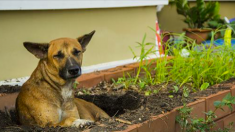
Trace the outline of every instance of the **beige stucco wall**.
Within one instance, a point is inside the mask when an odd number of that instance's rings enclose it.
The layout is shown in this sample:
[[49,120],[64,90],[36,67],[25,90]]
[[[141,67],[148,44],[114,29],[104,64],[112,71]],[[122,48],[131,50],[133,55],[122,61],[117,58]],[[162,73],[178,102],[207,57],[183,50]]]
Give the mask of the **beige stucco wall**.
[[21,77],[30,75],[36,66],[38,61],[35,57],[28,52],[24,48],[22,43],[25,41],[40,42],[48,42],[53,39],[61,37],[70,37],[75,38],[96,29],[96,33],[87,48],[87,50],[84,55],[84,59],[83,66],[92,65],[107,62],[132,58],[133,56],[128,47],[128,46],[135,47],[137,42],[141,40],[145,32],[148,36],[148,40],[154,42],[155,37],[153,32],[148,27],[154,27],[156,18],[156,7],[150,7],[116,8],[102,9],[88,9],[66,10],[29,11],[0,11],[0,80]]
[[[180,15],[177,14],[175,6],[173,6],[167,5],[169,6],[164,6],[164,7],[161,12],[157,13],[160,26],[161,29],[163,30],[175,32],[182,32],[182,28],[186,28],[187,26],[183,21],[184,17]],[[220,12],[221,18],[227,17],[230,18],[228,19],[235,18],[235,1],[230,1],[232,2],[220,2]]]

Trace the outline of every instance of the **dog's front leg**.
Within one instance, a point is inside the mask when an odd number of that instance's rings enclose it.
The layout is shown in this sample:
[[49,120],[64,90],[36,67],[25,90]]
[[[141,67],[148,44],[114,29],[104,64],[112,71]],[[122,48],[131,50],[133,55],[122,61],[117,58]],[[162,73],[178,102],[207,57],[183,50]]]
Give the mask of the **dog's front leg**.
[[75,117],[70,117],[68,118],[67,118],[61,121],[58,125],[62,127],[70,127],[68,126],[75,127],[80,127],[81,128],[88,125],[92,125],[94,122],[90,120],[83,119],[73,118]]
[[88,126],[94,124],[94,122],[90,120],[84,119],[77,119],[72,123],[72,127],[78,127],[83,128],[81,127]]
[[69,107],[67,106],[65,110],[63,112],[61,116],[62,116],[62,119],[58,125],[64,127],[70,127],[68,126],[77,127],[84,127],[84,126],[93,124],[94,122],[90,120],[84,119],[80,119],[80,117],[76,106],[73,104],[72,108],[70,105]]

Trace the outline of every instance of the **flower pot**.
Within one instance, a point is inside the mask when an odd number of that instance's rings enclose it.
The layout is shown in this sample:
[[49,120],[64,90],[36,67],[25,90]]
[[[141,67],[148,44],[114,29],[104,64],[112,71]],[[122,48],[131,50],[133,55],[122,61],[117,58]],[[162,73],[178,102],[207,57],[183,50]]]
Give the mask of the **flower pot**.
[[194,41],[198,44],[200,44],[204,41],[207,40],[209,33],[213,30],[211,29],[195,29],[185,28],[182,30],[186,32],[186,33],[185,35],[190,38],[194,40],[196,40]]

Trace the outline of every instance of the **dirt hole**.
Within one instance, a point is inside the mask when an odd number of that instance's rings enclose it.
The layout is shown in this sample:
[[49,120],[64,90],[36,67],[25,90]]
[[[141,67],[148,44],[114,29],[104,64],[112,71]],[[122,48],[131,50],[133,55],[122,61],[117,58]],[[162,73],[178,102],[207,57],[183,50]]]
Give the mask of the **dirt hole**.
[[128,92],[118,95],[103,94],[99,95],[80,95],[75,97],[77,97],[93,103],[105,111],[109,116],[114,117],[112,116],[117,116],[121,114],[125,113],[125,110],[133,110],[137,109],[144,104],[145,104],[146,100],[146,98],[143,98],[138,92],[130,91],[126,91]]

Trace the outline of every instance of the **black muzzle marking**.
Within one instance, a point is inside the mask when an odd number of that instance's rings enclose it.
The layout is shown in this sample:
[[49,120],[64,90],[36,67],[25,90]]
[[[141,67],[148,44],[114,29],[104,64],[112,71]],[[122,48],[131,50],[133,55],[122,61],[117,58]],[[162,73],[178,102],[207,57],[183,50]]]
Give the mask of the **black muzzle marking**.
[[77,63],[73,58],[69,57],[66,62],[65,67],[61,69],[59,73],[60,77],[64,79],[64,80],[73,79],[74,79],[80,76],[82,73],[80,64]]

